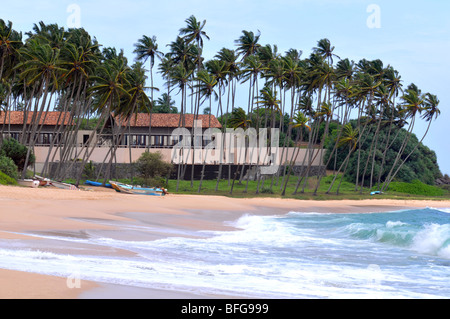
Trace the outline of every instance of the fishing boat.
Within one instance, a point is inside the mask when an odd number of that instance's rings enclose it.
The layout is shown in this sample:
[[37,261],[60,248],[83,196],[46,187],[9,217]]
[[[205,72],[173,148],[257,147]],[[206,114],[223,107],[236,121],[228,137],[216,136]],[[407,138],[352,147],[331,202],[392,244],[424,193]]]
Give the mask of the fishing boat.
[[113,181],[109,181],[109,184],[111,184],[112,188],[118,192],[120,192],[120,189],[118,185],[122,185],[130,187],[133,187],[130,185],[124,184],[119,182]]
[[[103,186],[103,183],[87,180],[85,182],[86,185],[99,187]],[[113,188],[112,185],[107,183],[107,184],[104,185],[104,187],[109,188]]]
[[22,186],[34,188],[37,188],[40,184],[39,180],[29,179],[21,179],[23,180],[18,180],[18,184]]
[[42,177],[38,175],[36,175],[35,174],[34,179],[39,181],[39,186],[49,186],[51,181],[50,179]]
[[58,188],[62,189],[71,190],[79,190],[79,188],[74,185],[66,183],[54,181],[51,181],[50,184],[51,185]]
[[109,182],[116,191],[128,194],[150,195],[157,196],[163,196],[167,194],[167,191],[163,188],[149,188],[137,186],[134,186],[117,182],[111,181]]

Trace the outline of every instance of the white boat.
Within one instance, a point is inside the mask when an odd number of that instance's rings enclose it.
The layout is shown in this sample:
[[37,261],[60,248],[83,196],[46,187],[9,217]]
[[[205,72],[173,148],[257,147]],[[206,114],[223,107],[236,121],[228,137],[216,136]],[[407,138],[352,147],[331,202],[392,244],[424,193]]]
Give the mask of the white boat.
[[22,186],[34,188],[37,188],[40,184],[39,180],[27,179],[21,179],[23,180],[18,180],[18,184]]
[[78,188],[74,185],[61,182],[54,181],[50,181],[50,183],[49,184],[53,186],[61,189],[72,190],[79,190],[79,188]]
[[128,194],[150,195],[157,196],[163,196],[167,194],[167,191],[163,188],[149,188],[137,186],[134,186],[117,182],[113,181],[109,182],[116,191],[121,192]]
[[35,179],[39,181],[40,183],[39,187],[40,186],[49,186],[51,181],[50,179],[42,177],[38,175],[35,175],[34,178]]

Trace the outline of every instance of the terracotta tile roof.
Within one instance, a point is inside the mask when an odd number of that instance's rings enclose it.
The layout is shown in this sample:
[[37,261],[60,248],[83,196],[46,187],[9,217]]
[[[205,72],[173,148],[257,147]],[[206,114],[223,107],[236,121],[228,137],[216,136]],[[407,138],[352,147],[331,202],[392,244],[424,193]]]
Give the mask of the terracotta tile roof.
[[[70,112],[59,112],[53,111],[51,112],[43,112],[39,121],[39,125],[56,125],[61,124],[64,119],[64,125],[69,125],[70,121],[69,116],[70,118]],[[0,112],[0,123],[5,123],[5,125],[11,124],[12,125],[23,125],[24,119],[24,111],[10,111],[6,112]],[[33,112],[28,112],[27,120],[27,124],[30,124],[33,118]]]
[[[153,113],[151,119],[152,123],[152,127],[165,127],[176,128],[180,126],[180,114],[158,113]],[[149,127],[150,115],[147,113],[140,113],[131,117],[130,122],[131,127]],[[211,127],[212,128],[222,128],[222,126],[215,116],[211,115],[211,120],[209,115],[205,115],[201,114],[203,115],[198,115],[197,119],[202,121],[202,127],[205,128]],[[194,114],[185,114],[185,128],[192,128],[193,124]],[[208,124],[211,123],[211,126]]]

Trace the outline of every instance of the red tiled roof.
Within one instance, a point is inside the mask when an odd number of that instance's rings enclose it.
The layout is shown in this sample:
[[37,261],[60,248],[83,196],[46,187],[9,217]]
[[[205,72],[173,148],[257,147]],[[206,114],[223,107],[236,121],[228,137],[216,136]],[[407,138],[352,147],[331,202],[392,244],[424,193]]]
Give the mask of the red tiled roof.
[[[152,127],[165,127],[176,128],[180,126],[180,114],[160,113],[153,113],[151,119],[151,123]],[[150,114],[146,113],[138,113],[137,115],[133,115],[130,119],[130,123],[131,127],[148,127],[150,120]],[[221,128],[222,126],[215,116],[211,115],[203,115],[198,115],[197,120],[202,120],[202,128]],[[192,128],[193,126],[194,114],[185,114],[185,128]]]
[[[53,111],[51,112],[42,112],[40,120],[38,125],[59,125],[63,123],[65,125],[69,125],[69,123],[74,123],[70,121],[70,112],[59,112]],[[23,125],[24,121],[24,111],[10,111],[6,112],[0,112],[0,123],[5,123],[5,125]],[[28,112],[27,117],[27,126],[32,122],[34,112]],[[36,116],[40,115],[38,113]]]

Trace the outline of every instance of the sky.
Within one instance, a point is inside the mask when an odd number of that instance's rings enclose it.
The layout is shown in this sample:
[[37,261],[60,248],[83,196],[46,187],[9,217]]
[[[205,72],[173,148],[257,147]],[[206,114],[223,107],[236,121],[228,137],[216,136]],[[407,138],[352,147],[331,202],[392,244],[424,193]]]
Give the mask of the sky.
[[[423,143],[436,152],[441,172],[450,175],[450,93],[447,74],[450,70],[450,61],[448,57],[450,50],[450,0],[419,1],[415,0],[271,0],[205,0],[147,1],[141,0],[129,1],[107,0],[55,0],[11,1],[0,0],[2,9],[0,19],[13,21],[13,28],[24,33],[30,31],[35,23],[42,21],[47,24],[54,23],[66,27],[83,27],[104,46],[123,49],[131,64],[135,57],[133,53],[134,45],[143,35],[156,36],[160,51],[167,52],[167,45],[174,40],[190,15],[194,15],[200,21],[206,20],[205,31],[210,39],[204,42],[204,57],[210,60],[222,47],[235,48],[234,41],[239,38],[243,30],[261,33],[260,44],[276,45],[281,54],[292,48],[303,51],[303,57],[309,55],[320,39],[327,38],[335,48],[334,53],[343,58],[348,58],[357,62],[364,58],[368,60],[381,59],[386,66],[390,65],[400,72],[404,87],[413,82],[423,91],[437,95],[440,101],[441,116],[433,124]],[[421,121],[416,125],[415,132],[420,140],[428,125]],[[163,87],[156,78],[155,86]]]

